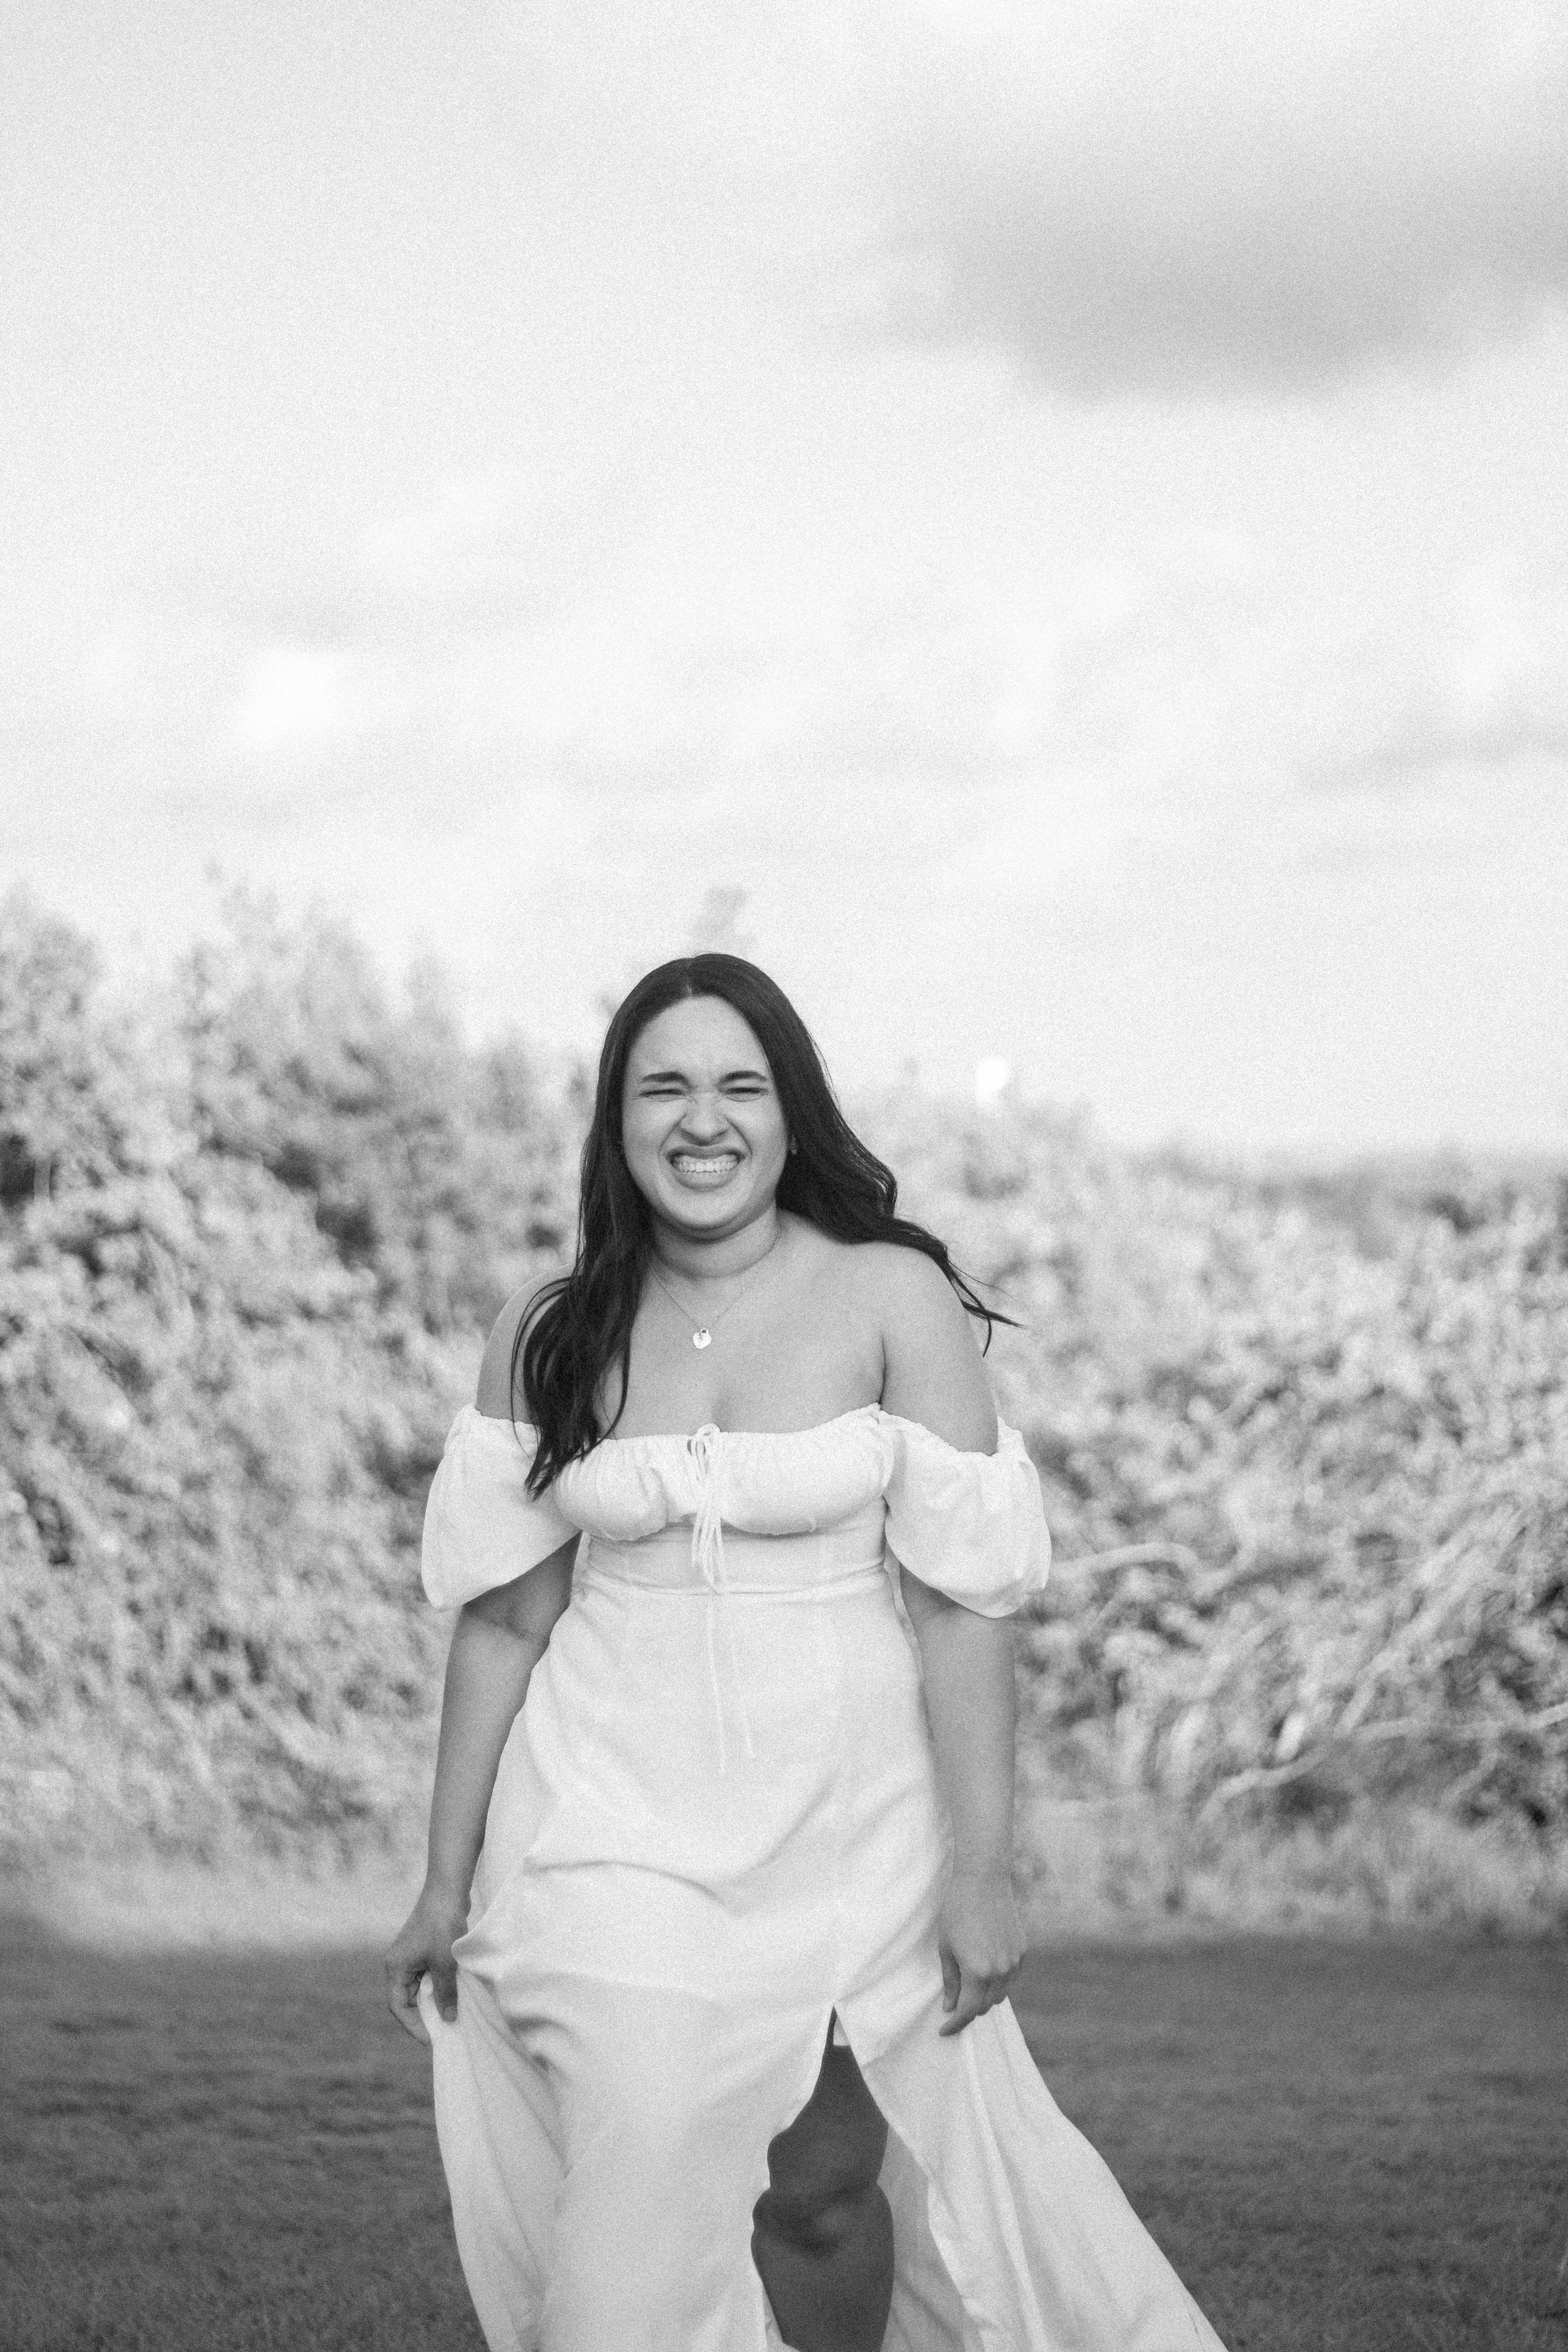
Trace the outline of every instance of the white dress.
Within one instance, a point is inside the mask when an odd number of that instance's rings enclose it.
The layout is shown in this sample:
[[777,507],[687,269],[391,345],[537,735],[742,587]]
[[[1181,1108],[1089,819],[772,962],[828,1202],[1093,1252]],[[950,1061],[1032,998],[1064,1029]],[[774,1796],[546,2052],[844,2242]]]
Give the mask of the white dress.
[[880,2181],[893,2210],[897,2273],[887,2352],[1219,2352],[1218,2340],[1095,2153],[1049,2098],[1005,2002],[945,2039],[935,1926],[951,1846],[921,1693],[919,1654],[898,1597],[898,1563],[981,1614],[1005,1615],[1044,1583],[1050,1554],[1037,1478],[1017,1433],[1004,1425],[994,1455],[957,1452],[924,1428],[869,1406],[803,1432],[609,1439],[564,1470],[542,1499],[525,1493],[534,1435],[466,1408],[456,1420],[426,1507],[422,1568],[429,1600],[448,1609],[520,1574],[583,1530],[572,1591],[501,1756],[459,1962],[458,2021],[443,2022],[425,1984],[420,2006],[433,2039],[437,2123],[464,2271],[490,2352],[773,2352],[781,2342],[750,2252],[752,2205],[767,2185],[766,2147],[811,2095],[834,2012],[890,2131]]

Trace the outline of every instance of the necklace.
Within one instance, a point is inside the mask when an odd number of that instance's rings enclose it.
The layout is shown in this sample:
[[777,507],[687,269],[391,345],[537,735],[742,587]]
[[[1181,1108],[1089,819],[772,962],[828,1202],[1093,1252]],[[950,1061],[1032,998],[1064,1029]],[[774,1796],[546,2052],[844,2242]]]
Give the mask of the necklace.
[[[696,1324],[691,1332],[691,1344],[695,1349],[703,1350],[711,1344],[714,1328],[739,1301],[752,1277],[772,1254],[781,1235],[775,1233],[774,1239],[758,1260],[744,1272],[741,1290],[706,1324]],[[648,1271],[654,1280],[689,1323],[693,1320],[689,1311],[658,1273],[656,1265],[650,1259]]]

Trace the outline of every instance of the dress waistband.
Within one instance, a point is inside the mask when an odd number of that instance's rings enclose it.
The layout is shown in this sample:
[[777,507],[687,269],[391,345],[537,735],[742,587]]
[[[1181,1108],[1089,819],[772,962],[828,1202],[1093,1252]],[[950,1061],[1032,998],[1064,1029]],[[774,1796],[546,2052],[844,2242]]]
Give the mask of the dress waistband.
[[[880,1511],[865,1520],[799,1536],[754,1535],[728,1527],[721,1530],[724,1571],[719,1589],[732,1597],[753,1596],[786,1601],[830,1597],[886,1582]],[[577,1574],[578,1580],[677,1597],[700,1597],[715,1590],[694,1559],[694,1522],[682,1520],[657,1534],[624,1543],[591,1534]],[[810,1572],[805,1574],[796,1545],[810,1547]]]

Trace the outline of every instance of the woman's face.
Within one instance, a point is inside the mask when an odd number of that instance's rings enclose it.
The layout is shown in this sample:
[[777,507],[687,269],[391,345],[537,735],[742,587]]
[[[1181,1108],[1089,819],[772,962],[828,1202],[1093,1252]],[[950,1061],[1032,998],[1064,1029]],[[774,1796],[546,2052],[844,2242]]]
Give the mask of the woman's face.
[[636,1039],[627,1062],[622,1108],[624,1152],[629,1171],[657,1217],[692,1237],[721,1237],[743,1227],[770,1205],[783,1170],[789,1139],[769,1065],[749,1024],[723,999],[701,996],[674,1003],[649,1022]]

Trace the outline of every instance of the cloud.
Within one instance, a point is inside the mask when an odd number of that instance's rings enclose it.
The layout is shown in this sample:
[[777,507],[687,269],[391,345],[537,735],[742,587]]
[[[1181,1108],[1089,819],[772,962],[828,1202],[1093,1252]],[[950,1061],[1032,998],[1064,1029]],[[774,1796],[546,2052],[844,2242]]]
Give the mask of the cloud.
[[340,734],[352,724],[353,711],[346,690],[345,666],[341,655],[313,647],[279,644],[263,648],[251,661],[230,726],[233,748],[261,761],[296,747],[310,748]]
[[1475,770],[1491,774],[1543,767],[1568,780],[1568,714],[1538,717],[1523,709],[1489,720],[1442,712],[1416,720],[1374,745],[1361,768],[1362,778],[1395,784],[1427,780],[1445,773]]
[[1048,389],[1072,396],[1310,392],[1389,365],[1428,364],[1524,331],[1563,306],[1568,289],[1568,20],[1553,0],[1327,0],[1316,9],[1261,9],[1255,0],[1200,0],[1180,8],[1077,0],[1048,8],[1020,5],[909,11],[889,33],[899,63],[883,88],[882,185],[860,276],[845,299],[860,323],[904,339],[996,349]]
[[1303,760],[1303,781],[1331,790],[1405,792],[1489,780],[1568,779],[1568,594],[1483,570],[1458,581],[1415,647],[1376,636],[1335,661],[1321,651],[1318,709],[1333,730]]

